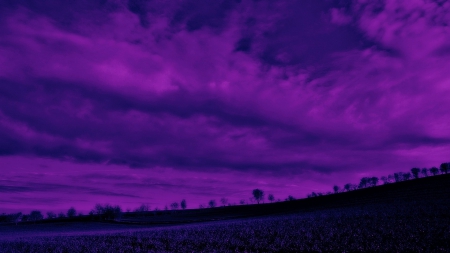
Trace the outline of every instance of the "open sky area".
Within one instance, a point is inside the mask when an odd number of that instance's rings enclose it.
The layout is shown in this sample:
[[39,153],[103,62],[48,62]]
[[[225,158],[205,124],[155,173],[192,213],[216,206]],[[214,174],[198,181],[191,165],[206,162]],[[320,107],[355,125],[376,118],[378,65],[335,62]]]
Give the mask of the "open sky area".
[[283,201],[289,195],[301,199],[311,192],[328,192],[335,184],[356,183],[364,176],[381,176],[418,167],[431,167],[450,160],[450,2],[443,0],[333,0],[270,1],[266,0],[85,0],[71,1],[49,0],[2,0],[0,6],[0,212],[65,211],[72,206],[86,214],[98,203],[120,205],[123,210],[136,208],[143,203],[161,209],[173,202],[186,199],[188,208],[196,208],[212,199],[228,198],[229,203],[249,202],[252,189],[259,188]]

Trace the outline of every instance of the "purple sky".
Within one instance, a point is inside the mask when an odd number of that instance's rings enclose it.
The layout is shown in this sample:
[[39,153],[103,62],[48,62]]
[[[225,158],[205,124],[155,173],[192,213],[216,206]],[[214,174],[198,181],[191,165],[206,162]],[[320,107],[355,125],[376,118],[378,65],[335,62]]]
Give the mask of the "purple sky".
[[64,211],[73,206],[86,214],[97,203],[119,204],[125,209],[133,209],[144,203],[160,208],[185,198],[189,208],[195,208],[211,199],[228,198],[231,203],[249,199],[252,189],[259,188],[283,200],[289,195],[301,198],[311,191],[330,192],[334,184],[357,183],[362,176],[380,176],[417,167],[437,166],[450,158],[450,2],[439,0],[376,1],[372,0],[234,1],[185,0],[179,1],[151,0],[82,0],[78,1],[40,0],[5,0],[0,6],[0,212],[40,210]]

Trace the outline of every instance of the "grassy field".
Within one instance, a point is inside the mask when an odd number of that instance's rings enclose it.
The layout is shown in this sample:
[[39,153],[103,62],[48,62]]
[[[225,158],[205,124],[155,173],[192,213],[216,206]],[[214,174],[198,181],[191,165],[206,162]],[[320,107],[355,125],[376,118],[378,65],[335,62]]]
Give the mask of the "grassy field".
[[[76,222],[0,226],[0,252],[297,252],[301,251],[318,252],[450,252],[450,175],[443,175],[344,193],[302,200],[264,205],[245,206],[181,212],[162,216],[135,217],[131,215],[126,220],[139,221],[141,225],[134,225],[130,223]],[[211,221],[217,217],[229,217],[216,221]],[[195,218],[204,222],[194,222]],[[165,221],[158,224],[158,219]],[[253,209],[255,215],[250,217]]]

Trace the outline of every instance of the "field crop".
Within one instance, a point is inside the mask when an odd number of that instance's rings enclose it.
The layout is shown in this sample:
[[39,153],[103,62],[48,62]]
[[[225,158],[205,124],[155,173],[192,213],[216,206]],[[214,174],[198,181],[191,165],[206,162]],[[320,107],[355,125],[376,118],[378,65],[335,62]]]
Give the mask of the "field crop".
[[419,203],[414,201],[387,205],[378,204],[322,210],[282,215],[275,215],[264,217],[183,225],[170,227],[143,228],[129,225],[130,230],[125,232],[105,231],[87,235],[81,233],[63,236],[41,236],[7,239],[0,239],[0,252],[7,252],[282,252],[368,252],[450,252],[450,203],[446,201],[423,201]]

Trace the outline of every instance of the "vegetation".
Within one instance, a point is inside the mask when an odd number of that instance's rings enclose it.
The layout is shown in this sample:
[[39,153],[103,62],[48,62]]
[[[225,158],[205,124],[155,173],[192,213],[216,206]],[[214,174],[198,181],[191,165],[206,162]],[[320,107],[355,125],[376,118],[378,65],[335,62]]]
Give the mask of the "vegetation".
[[264,197],[264,192],[262,190],[258,189],[254,189],[252,193],[253,193],[253,197],[257,202],[259,205],[260,201],[263,201]]
[[75,232],[65,236],[42,236],[8,239],[0,238],[0,247],[4,253],[23,252],[211,252],[447,252],[450,247],[450,231],[447,223],[437,217],[448,217],[450,201],[435,202],[420,201],[419,205],[415,202],[398,202],[392,205],[378,204],[363,205],[356,207],[346,207],[283,215],[277,215],[260,218],[251,218],[240,220],[232,220],[171,227],[142,228],[134,226],[125,227],[129,232],[115,232],[111,230],[87,235]]

